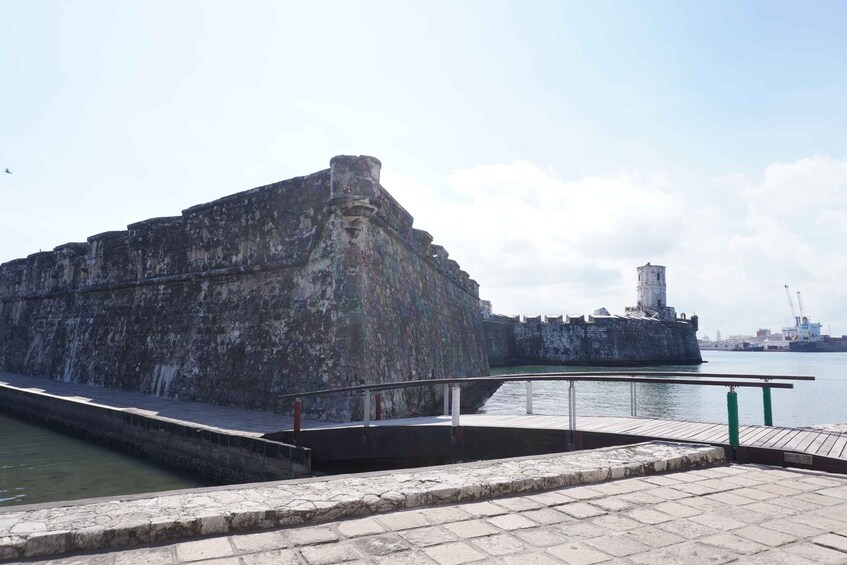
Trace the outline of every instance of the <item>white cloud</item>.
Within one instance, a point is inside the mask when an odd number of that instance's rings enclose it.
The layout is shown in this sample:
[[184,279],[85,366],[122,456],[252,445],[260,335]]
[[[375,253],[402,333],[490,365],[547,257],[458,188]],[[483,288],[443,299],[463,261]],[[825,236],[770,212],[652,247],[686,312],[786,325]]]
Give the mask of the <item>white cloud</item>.
[[634,286],[635,266],[667,253],[676,244],[675,232],[682,221],[680,204],[663,175],[647,177],[629,174],[564,181],[556,171],[521,162],[475,167],[451,173],[443,190],[422,186],[387,169],[383,171],[382,183],[416,217],[416,226],[429,231],[482,286],[482,296],[493,299],[497,312],[535,314],[582,313],[601,306],[622,308],[635,300]]
[[[737,197],[726,204],[716,204],[712,213],[698,217],[697,230],[711,236],[689,242],[685,245],[698,260],[697,264],[684,267],[697,276],[684,279],[680,290],[700,312],[710,334],[719,328],[724,333],[751,333],[760,326],[776,330],[791,321],[783,284],[789,284],[793,290],[802,290],[808,313],[812,319],[824,322],[824,331],[831,324],[834,333],[847,333],[847,295],[843,283],[847,278],[847,260],[845,254],[844,224],[840,220],[847,216],[847,160],[827,157],[811,157],[789,162],[769,164],[758,179],[734,177],[733,188]],[[680,264],[687,265],[687,257],[679,257]],[[698,289],[691,284],[696,279],[702,286]]]
[[777,329],[790,321],[783,285],[802,290],[808,313],[838,333],[847,333],[847,262],[844,243],[847,221],[847,160],[822,156],[765,166],[759,178],[732,173],[704,186],[679,188],[664,174],[645,175],[630,173],[568,179],[556,171],[526,161],[473,167],[451,173],[440,188],[420,184],[384,168],[382,184],[416,217],[415,226],[430,232],[481,285],[481,295],[493,301],[495,311],[510,314],[580,314],[603,305],[616,313],[635,301],[635,267],[649,261],[668,266],[669,302],[682,311],[699,313],[704,333],[753,333],[759,326]]

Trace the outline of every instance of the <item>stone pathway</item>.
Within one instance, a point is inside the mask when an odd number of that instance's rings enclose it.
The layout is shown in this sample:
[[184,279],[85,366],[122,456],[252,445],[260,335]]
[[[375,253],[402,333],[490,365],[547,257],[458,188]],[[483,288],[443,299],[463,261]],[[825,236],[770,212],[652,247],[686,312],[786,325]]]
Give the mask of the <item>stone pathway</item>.
[[11,559],[109,547],[114,548],[161,542],[174,539],[258,529],[319,523],[389,511],[468,501],[474,501],[635,476],[649,475],[675,470],[712,466],[724,462],[724,449],[710,446],[657,442],[636,445],[400,471],[261,483],[104,499],[79,503],[57,503],[0,509],[0,559]]
[[559,563],[590,565],[597,563],[636,564],[748,563],[802,565],[847,563],[847,476],[746,465],[685,471],[554,490],[532,495],[387,513],[321,525],[217,537],[125,551],[68,557],[52,562],[58,565],[85,564],[119,565],[129,563],[167,564],[186,563],[226,565],[370,563],[459,565],[465,563],[536,565]]
[[239,433],[256,437],[293,427],[293,417],[266,412],[227,407],[158,397],[135,392],[89,386],[52,380],[45,377],[36,377],[0,372],[0,386],[9,386],[37,394],[45,394],[62,398],[67,401],[104,406],[117,410],[179,422],[186,422],[213,430]]
[[847,423],[836,423],[834,424],[820,424],[814,425],[804,426],[805,429],[809,429],[835,433],[847,434]]

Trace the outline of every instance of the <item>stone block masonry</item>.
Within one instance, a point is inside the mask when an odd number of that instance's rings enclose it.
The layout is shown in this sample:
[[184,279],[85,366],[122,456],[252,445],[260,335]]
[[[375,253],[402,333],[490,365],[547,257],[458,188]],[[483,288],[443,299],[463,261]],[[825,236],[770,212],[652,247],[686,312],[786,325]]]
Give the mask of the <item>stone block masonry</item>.
[[491,365],[532,364],[627,366],[675,364],[701,364],[702,360],[696,338],[696,331],[691,322],[684,320],[673,321],[617,316],[593,316],[564,319],[560,317],[544,319],[540,317],[521,320],[512,317],[493,315],[485,323],[485,334]]
[[536,317],[506,316],[491,314],[491,303],[483,300],[481,304],[488,357],[491,365],[534,364],[621,366],[676,364],[701,364],[702,360],[696,336],[699,320],[695,314],[690,319],[683,314],[677,316],[675,309],[667,305],[666,267],[648,264],[638,267],[638,301],[636,307],[626,307],[626,316],[612,316],[604,308],[598,309],[592,317]]
[[[380,162],[372,157],[339,156],[332,159],[328,170],[253,189],[184,210],[181,216],[132,223],[126,231],[109,232],[0,265],[0,370],[98,386],[137,391],[172,398],[275,411],[290,411],[291,406],[277,400],[280,394],[357,384],[489,374],[479,309],[479,287],[427,233],[413,228],[413,217],[379,184]],[[440,386],[392,393],[382,398],[385,417],[433,413],[441,409]],[[362,417],[360,399],[327,397],[305,403],[305,413],[314,418],[345,420]]]

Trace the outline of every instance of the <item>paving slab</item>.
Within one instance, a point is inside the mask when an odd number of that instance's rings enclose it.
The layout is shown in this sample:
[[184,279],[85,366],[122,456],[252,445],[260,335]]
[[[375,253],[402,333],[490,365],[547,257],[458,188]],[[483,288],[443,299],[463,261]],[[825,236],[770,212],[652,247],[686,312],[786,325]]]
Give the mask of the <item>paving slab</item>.
[[[17,507],[0,510],[0,560],[164,542],[177,538],[321,523],[403,509],[438,506],[421,511],[431,524],[475,518],[473,514],[444,504],[471,501],[479,501],[551,490],[568,486],[601,483],[610,480],[722,464],[724,460],[723,448],[666,442],[652,442],[627,446],[417,469],[187,490],[174,492]],[[533,525],[528,519],[505,514],[501,529],[519,529]],[[584,502],[565,504],[585,516],[602,515],[607,511]],[[505,508],[540,508],[541,502],[531,500],[499,504]],[[601,492],[583,493],[574,488],[572,498],[585,499],[604,496]]]
[[[545,496],[546,503],[531,493],[493,500],[492,506],[509,499],[508,507],[519,508],[541,504],[540,508],[486,516],[480,502],[450,503],[424,511],[438,511],[439,523],[394,531],[365,533],[395,521],[394,516],[423,516],[423,512],[389,511],[374,517],[332,521],[324,524],[277,528],[269,532],[226,535],[127,550],[107,551],[65,557],[51,563],[62,565],[87,563],[109,565],[136,563],[242,565],[293,563],[300,565],[343,563],[382,565],[490,563],[495,565],[608,564],[650,564],[734,563],[772,565],[847,564],[847,536],[836,533],[845,523],[833,518],[812,528],[804,522],[821,518],[820,512],[847,513],[847,500],[815,510],[800,510],[792,517],[766,520],[754,526],[739,521],[722,523],[720,529],[706,527],[688,517],[657,524],[643,524],[627,517],[628,510],[610,510],[604,516],[545,525],[545,510],[557,513],[563,499],[584,500],[579,491],[591,487],[569,486],[548,491],[562,496]],[[712,502],[696,516],[706,523],[715,517],[745,509],[730,498]],[[739,477],[755,473],[766,478],[772,469],[774,482],[780,480],[780,469],[733,465]],[[818,477],[847,486],[847,476],[827,475],[796,471],[795,478]],[[534,515],[541,519],[533,527],[512,529],[509,521],[494,519],[518,517],[529,521]],[[838,488],[821,481],[815,493],[825,497],[825,489]],[[692,475],[686,484],[709,479],[703,475]],[[610,525],[637,526],[618,533]],[[452,530],[462,531],[474,534],[460,539]],[[620,480],[628,488],[640,478]],[[591,498],[591,504],[600,504],[605,498]],[[480,524],[489,525],[483,531],[474,529]],[[671,476],[689,474],[684,470]]]

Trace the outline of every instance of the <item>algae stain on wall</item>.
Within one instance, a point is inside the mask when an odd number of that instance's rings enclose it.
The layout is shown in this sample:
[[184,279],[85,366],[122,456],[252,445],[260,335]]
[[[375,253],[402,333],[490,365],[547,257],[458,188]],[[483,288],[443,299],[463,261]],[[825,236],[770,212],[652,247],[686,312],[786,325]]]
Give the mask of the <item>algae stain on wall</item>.
[[[109,232],[0,265],[0,369],[181,399],[288,412],[293,403],[280,401],[279,394],[395,379],[488,375],[478,308],[478,285],[424,232],[412,229],[413,219],[379,183],[380,161],[370,157],[341,156],[333,159],[328,170],[249,190],[187,209],[179,216],[132,223],[125,232]],[[306,403],[305,410],[312,417],[344,420],[360,415],[358,400],[334,398]],[[440,403],[399,397],[390,401],[390,411],[399,415],[410,410],[437,413]]]

